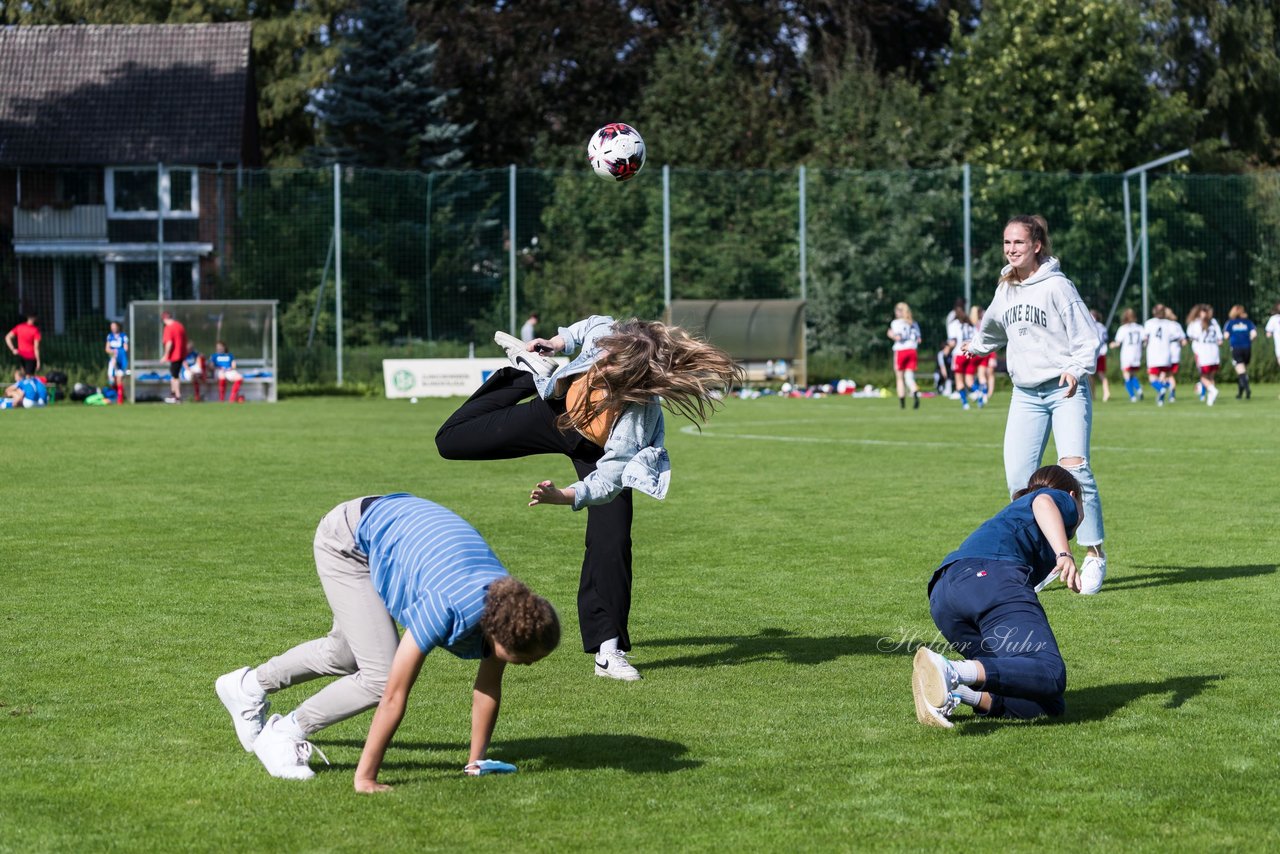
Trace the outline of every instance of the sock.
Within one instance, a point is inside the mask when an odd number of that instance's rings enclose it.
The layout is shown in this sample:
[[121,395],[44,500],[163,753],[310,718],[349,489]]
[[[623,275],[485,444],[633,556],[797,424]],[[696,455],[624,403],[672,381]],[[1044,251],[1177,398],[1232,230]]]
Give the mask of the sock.
[[913,408],[918,410],[920,402],[920,394],[918,390],[913,393]]
[[1247,394],[1251,394],[1249,377],[1247,371],[1239,376],[1240,378],[1243,391]]
[[242,382],[242,380],[236,379],[233,384],[231,394],[232,400],[239,400],[239,394]]
[[242,678],[241,683],[241,688],[247,695],[260,700],[266,697],[267,691],[262,686],[258,680],[256,672],[256,668],[247,671]]
[[194,400],[198,402],[201,401],[199,383],[193,383],[193,396]]
[[899,399],[900,407],[901,408],[905,409],[905,396],[901,396],[897,399]]
[[972,685],[979,681],[978,670],[978,663],[972,660],[952,661],[951,663],[961,684],[968,685]]
[[619,643],[619,639],[616,637],[601,643],[598,655],[602,656],[609,653],[614,653],[618,652]]
[[117,399],[117,403],[122,405],[124,395],[122,383],[116,383]]
[[961,703],[975,708],[979,705],[983,692],[962,684],[956,688],[954,692],[959,698]]
[[959,391],[960,398],[963,404],[968,404],[968,390],[962,386]]
[[226,393],[227,383],[226,378],[218,379],[219,400],[224,402]]

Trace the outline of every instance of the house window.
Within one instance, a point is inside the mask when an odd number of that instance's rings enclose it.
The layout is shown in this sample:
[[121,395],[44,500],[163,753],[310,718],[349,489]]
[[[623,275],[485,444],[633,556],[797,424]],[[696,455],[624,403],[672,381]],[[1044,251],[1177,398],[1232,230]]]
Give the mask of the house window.
[[109,217],[117,219],[155,219],[158,208],[165,218],[196,218],[199,212],[197,170],[187,167],[168,167],[138,168],[108,168],[106,175],[106,192]]
[[65,204],[82,205],[99,205],[103,204],[102,191],[102,177],[100,172],[77,170],[68,170],[57,173],[56,196],[58,201]]

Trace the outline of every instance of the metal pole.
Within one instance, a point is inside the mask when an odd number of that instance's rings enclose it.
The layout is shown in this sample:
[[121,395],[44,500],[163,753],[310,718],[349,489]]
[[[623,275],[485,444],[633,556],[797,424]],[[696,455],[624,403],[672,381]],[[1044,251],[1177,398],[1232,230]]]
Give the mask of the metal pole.
[[428,341],[433,341],[432,304],[432,275],[431,252],[431,212],[434,172],[427,174],[427,189],[425,241],[426,271],[426,332]]
[[663,220],[663,270],[664,308],[669,317],[672,298],[671,275],[671,258],[670,251],[671,247],[670,228],[671,211],[670,202],[670,168],[668,164],[664,164],[662,170],[663,179],[662,198]]
[[1142,267],[1142,294],[1143,318],[1149,317],[1149,258],[1148,225],[1147,173],[1144,169],[1140,174],[1140,232]]
[[334,243],[335,299],[336,383],[340,388],[343,384],[343,313],[342,268],[341,215],[341,166],[337,163],[333,164]]
[[798,213],[799,221],[798,225],[799,273],[799,291],[801,300],[807,300],[807,228],[806,169],[805,165],[800,165],[798,171]]
[[516,187],[517,170],[515,165],[511,164],[509,168],[509,241],[508,259],[509,269],[509,330],[513,333],[518,332],[516,308]]
[[964,296],[966,305],[972,305],[972,232],[971,209],[971,166],[967,161],[963,166],[963,206]]
[[162,163],[158,162],[157,167],[157,272],[158,276],[157,291],[159,301],[165,299],[164,286],[164,194],[163,168]]

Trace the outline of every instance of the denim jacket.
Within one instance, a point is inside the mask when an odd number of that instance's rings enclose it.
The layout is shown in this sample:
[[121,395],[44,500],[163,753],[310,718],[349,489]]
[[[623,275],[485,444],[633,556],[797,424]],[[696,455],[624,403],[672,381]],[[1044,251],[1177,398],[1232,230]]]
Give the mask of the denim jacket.
[[[594,472],[572,486],[575,493],[573,509],[607,503],[615,498],[623,488],[630,487],[657,499],[665,498],[670,478],[670,460],[664,445],[665,429],[661,402],[655,398],[644,404],[633,404],[624,409],[613,426]],[[596,341],[612,332],[615,322],[611,317],[596,315],[557,330],[565,344],[564,353],[571,356],[577,349],[579,354],[548,377],[534,378],[538,393],[544,400],[563,398],[573,379],[584,373],[598,360],[602,352]]]

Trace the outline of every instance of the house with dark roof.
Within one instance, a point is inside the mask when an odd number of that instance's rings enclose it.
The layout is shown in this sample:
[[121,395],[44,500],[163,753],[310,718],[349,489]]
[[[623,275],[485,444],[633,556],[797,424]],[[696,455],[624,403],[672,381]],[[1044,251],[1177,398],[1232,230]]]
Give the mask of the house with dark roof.
[[228,247],[240,170],[260,165],[249,23],[166,25],[0,27],[0,310],[38,313],[46,333],[72,332],[79,325],[100,329],[105,318],[122,319],[131,300],[212,298]]

